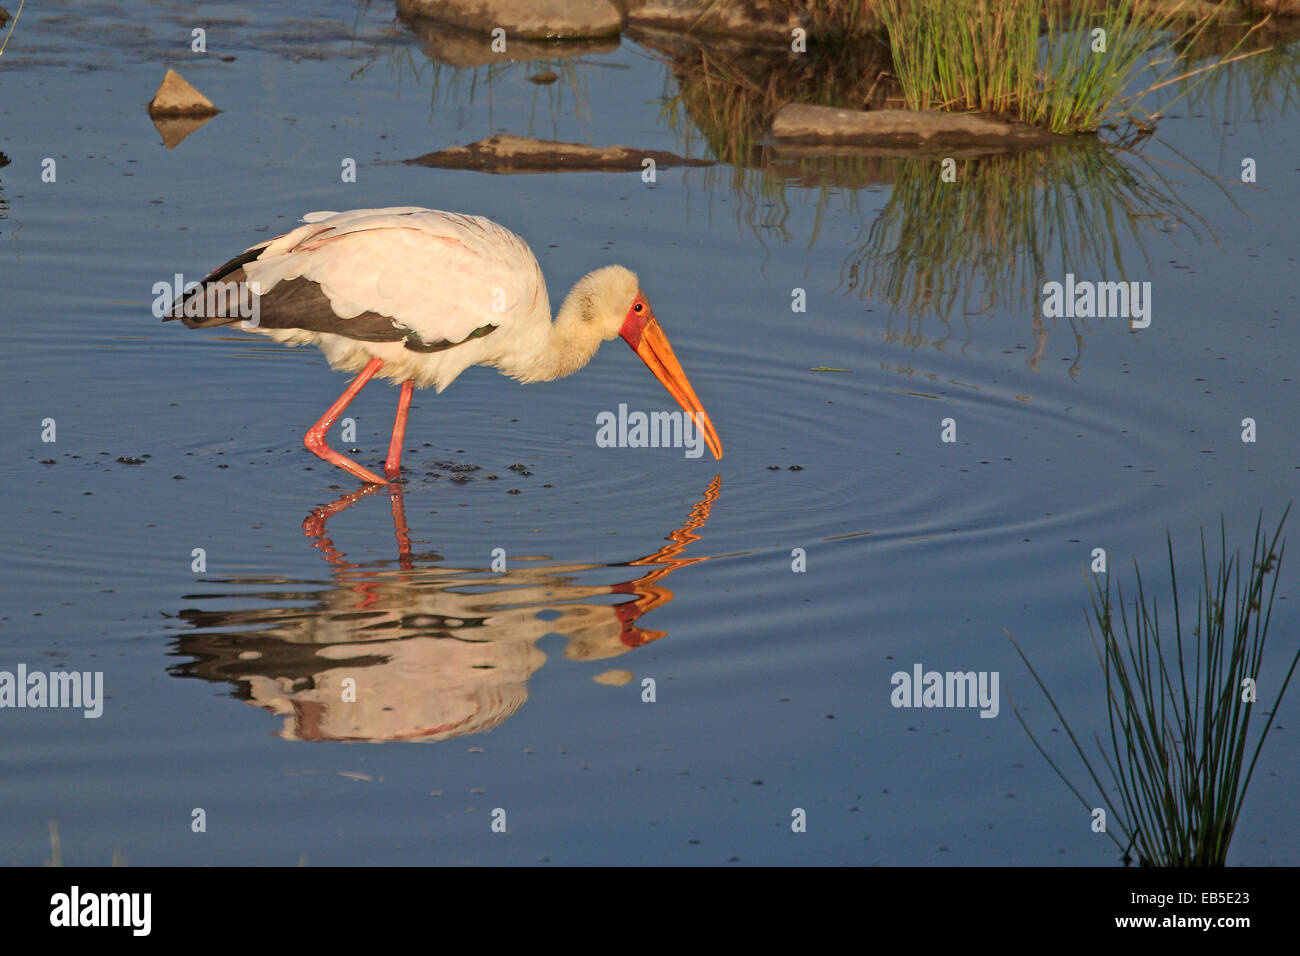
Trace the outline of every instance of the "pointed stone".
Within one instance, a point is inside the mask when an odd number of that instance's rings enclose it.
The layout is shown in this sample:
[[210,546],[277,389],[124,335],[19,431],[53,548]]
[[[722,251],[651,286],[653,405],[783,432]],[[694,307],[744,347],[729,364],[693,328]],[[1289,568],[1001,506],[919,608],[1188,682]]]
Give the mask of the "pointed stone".
[[169,69],[148,107],[148,112],[152,117],[165,116],[209,116],[221,112],[202,94],[173,70]]

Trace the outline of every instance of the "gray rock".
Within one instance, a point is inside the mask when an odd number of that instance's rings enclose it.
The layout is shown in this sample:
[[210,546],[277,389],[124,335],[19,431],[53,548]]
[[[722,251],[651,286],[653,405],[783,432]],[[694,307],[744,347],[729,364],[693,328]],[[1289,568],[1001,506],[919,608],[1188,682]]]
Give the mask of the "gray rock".
[[624,11],[630,24],[706,34],[742,34],[752,39],[789,41],[793,27],[806,26],[806,18],[790,12],[789,4],[772,0],[624,0]]
[[505,53],[494,50],[492,38],[488,32],[467,29],[447,23],[412,14],[399,14],[400,18],[422,42],[425,55],[433,61],[455,67],[469,69],[487,65],[535,60],[554,60],[562,58],[605,54],[617,50],[621,44],[618,36],[592,39],[526,39],[508,36]]
[[970,145],[996,144],[1036,146],[1067,142],[1074,138],[1052,133],[1036,127],[1008,122],[983,115],[891,109],[864,111],[800,104],[791,104],[782,108],[773,121],[771,135],[777,143],[827,143],[869,145]]
[[499,27],[506,31],[507,48],[511,38],[532,39],[575,39],[617,36],[621,32],[622,18],[618,10],[607,0],[398,0],[398,12],[432,18],[458,25],[466,29],[487,32]]

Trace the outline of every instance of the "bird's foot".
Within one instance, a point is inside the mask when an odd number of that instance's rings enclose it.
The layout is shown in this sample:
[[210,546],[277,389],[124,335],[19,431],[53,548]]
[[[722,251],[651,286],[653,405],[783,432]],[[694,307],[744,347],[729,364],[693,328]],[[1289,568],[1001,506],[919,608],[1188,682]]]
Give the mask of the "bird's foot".
[[321,459],[339,467],[361,480],[371,484],[384,485],[388,483],[386,479],[382,478],[339,453],[330,448],[325,444],[323,435],[317,434],[314,429],[304,438],[304,445]]

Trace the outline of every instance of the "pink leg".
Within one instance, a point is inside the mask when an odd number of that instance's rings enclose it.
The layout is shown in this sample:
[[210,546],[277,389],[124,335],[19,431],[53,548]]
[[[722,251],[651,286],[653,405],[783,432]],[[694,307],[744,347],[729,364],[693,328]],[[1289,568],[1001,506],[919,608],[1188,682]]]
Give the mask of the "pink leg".
[[390,479],[396,478],[400,473],[401,448],[404,438],[408,414],[413,392],[413,380],[407,380],[402,384],[397,411],[388,454],[385,464],[385,474]]
[[383,360],[376,357],[366,366],[322,417],[304,436],[304,445],[320,458],[343,469],[361,480],[375,484],[386,484],[386,481],[325,445],[325,434],[354,398],[383,364]]
[[405,516],[401,483],[396,483],[391,485],[389,489],[391,509],[396,539],[398,544],[399,566],[404,570],[412,570],[411,547],[410,535]]

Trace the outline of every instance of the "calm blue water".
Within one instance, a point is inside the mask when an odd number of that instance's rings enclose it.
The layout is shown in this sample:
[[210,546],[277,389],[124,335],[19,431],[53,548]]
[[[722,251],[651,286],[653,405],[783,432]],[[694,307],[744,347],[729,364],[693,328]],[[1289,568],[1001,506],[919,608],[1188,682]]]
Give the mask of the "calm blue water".
[[[1105,705],[1084,615],[1091,549],[1105,547],[1115,581],[1128,583],[1136,559],[1159,594],[1166,527],[1190,582],[1198,530],[1225,517],[1232,541],[1246,546],[1258,512],[1274,523],[1297,488],[1296,164],[1297,108],[1220,89],[1174,107],[1140,157],[1120,158],[1165,204],[1114,214],[1049,163],[1037,175],[1064,218],[1030,223],[1097,244],[1047,264],[1047,277],[1150,281],[1152,326],[1132,333],[1121,319],[1035,320],[1038,301],[996,278],[1029,250],[995,260],[923,259],[976,296],[947,310],[889,295],[880,273],[855,285],[874,223],[942,231],[890,200],[898,165],[872,186],[817,186],[720,168],[617,174],[490,175],[401,165],[401,160],[499,132],[708,155],[698,134],[664,122],[665,64],[637,44],[550,63],[560,82],[534,86],[535,65],[461,71],[431,63],[388,5],[330,2],[307,14],[283,4],[228,4],[204,24],[182,4],[30,4],[1,62],[0,335],[5,352],[0,463],[0,669],[102,671],[107,700],[99,720],[62,710],[0,709],[0,863],[35,865],[51,857],[51,820],[66,864],[206,864],[653,863],[1114,864],[1118,854],[1042,759],[1011,712],[1008,691],[1068,770],[1081,769],[1003,629],[1019,639],[1075,728],[1103,729]],[[727,448],[720,463],[672,449],[598,449],[593,438],[601,410],[670,408],[669,396],[618,342],[570,380],[526,387],[473,368],[442,395],[418,394],[407,435],[404,550],[387,493],[367,495],[304,535],[304,519],[357,486],[301,449],[301,435],[346,384],[314,350],[291,350],[233,331],[193,333],[152,317],[153,283],[201,273],[311,211],[402,204],[482,213],[531,243],[557,303],[574,280],[611,260],[635,269]],[[1294,687],[1262,755],[1232,849],[1235,864],[1298,864],[1300,752]],[[892,708],[890,674],[923,667],[1000,673],[1000,713]],[[143,110],[167,65],[175,67],[225,111],[169,151]],[[374,384],[353,405],[358,459],[374,467],[384,455],[397,391]],[[1265,668],[1297,648],[1296,562],[1284,564]],[[1279,687],[1276,668],[1260,676],[1261,711]],[[193,26],[207,25],[208,56],[188,52]],[[1239,182],[1245,156],[1257,160],[1258,183]],[[340,181],[345,157],[360,164],[355,184]],[[1244,417],[1256,419],[1258,441],[1240,441]],[[206,811],[207,833],[191,832],[193,809]],[[790,831],[795,808],[807,812],[807,833]],[[346,679],[356,680],[357,704],[341,704]]]

